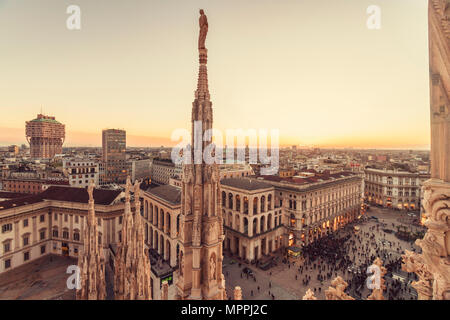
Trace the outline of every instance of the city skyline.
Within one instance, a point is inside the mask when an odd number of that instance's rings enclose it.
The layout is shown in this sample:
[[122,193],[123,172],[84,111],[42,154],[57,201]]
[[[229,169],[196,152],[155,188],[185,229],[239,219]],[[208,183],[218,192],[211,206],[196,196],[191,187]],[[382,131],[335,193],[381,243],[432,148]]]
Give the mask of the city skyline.
[[[270,1],[261,1],[257,7],[249,3],[201,1],[179,4],[174,1],[158,2],[133,1],[131,6],[110,0],[106,10],[103,2],[78,1],[82,15],[82,30],[69,31],[66,27],[68,1],[47,0],[31,4],[20,1],[0,1],[0,47],[4,53],[4,60],[0,64],[5,77],[0,78],[0,87],[4,88],[1,108],[8,111],[0,120],[0,145],[25,144],[24,122],[36,116],[43,107],[43,113],[54,116],[67,126],[67,136],[64,147],[101,146],[101,131],[107,127],[127,130],[128,146],[135,147],[175,146],[179,141],[170,140],[171,133],[178,128],[189,128],[190,101],[196,73],[194,51],[197,8],[203,7],[216,24],[209,31],[213,35],[208,43],[209,67],[212,72],[210,82],[217,129],[280,129],[280,146],[298,145],[322,147],[377,149],[429,149],[429,100],[426,1],[381,1],[381,30],[369,30],[366,25],[368,17],[366,10],[372,1],[328,1],[327,10],[318,11],[312,1],[288,1],[280,7]],[[329,22],[326,27],[322,23],[325,18]]]

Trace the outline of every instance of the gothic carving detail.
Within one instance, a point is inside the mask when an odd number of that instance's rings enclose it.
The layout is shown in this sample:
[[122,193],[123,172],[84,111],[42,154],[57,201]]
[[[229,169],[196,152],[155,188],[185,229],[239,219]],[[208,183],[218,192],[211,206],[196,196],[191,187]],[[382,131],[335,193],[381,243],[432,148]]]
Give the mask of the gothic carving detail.
[[348,285],[340,276],[337,276],[331,283],[331,287],[329,287],[329,289],[325,291],[325,295],[327,300],[355,300],[354,298],[348,295],[344,292]]

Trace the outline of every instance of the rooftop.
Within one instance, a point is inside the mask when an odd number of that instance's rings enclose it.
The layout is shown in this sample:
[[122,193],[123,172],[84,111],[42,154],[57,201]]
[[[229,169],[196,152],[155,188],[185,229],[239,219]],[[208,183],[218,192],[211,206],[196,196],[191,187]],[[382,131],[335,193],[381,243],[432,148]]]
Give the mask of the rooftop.
[[147,189],[147,191],[146,192],[166,201],[172,204],[173,204],[177,205],[181,203],[181,188],[170,185],[163,185],[156,187]]
[[32,195],[34,196],[27,195],[23,195],[25,196],[21,198],[17,198],[0,202],[0,210],[3,210],[21,206],[31,204],[37,203],[43,201],[42,197],[39,195]]
[[221,180],[221,185],[223,185],[236,188],[243,189],[250,191],[263,189],[267,189],[272,187],[272,185],[256,179],[236,178],[227,178]]
[[44,114],[39,114],[36,119],[34,119],[28,122],[45,122],[50,123],[61,124],[61,123],[55,120],[55,117],[43,115]]
[[355,173],[344,171],[330,174],[328,170],[322,174],[316,173],[316,175],[312,177],[306,177],[302,178],[296,177],[285,177],[285,178],[277,176],[259,176],[258,179],[261,179],[274,182],[281,182],[290,183],[298,185],[305,185],[325,181],[329,181],[337,179],[346,177],[355,176]]
[[[69,202],[88,203],[89,197],[87,190],[85,188],[69,187],[52,186],[40,194],[43,199],[50,200],[65,201]],[[105,205],[109,205],[121,194],[121,190],[116,190],[94,189],[93,194],[94,200],[96,204]]]
[[[83,203],[87,204],[89,199],[88,193],[85,188],[50,186],[48,189],[41,193],[36,195],[21,195],[24,197],[3,201],[0,202],[0,210],[2,210],[41,202],[45,200],[50,200],[70,202]],[[121,194],[121,191],[115,190],[94,189],[93,195],[96,204],[103,205],[111,205],[116,198]]]

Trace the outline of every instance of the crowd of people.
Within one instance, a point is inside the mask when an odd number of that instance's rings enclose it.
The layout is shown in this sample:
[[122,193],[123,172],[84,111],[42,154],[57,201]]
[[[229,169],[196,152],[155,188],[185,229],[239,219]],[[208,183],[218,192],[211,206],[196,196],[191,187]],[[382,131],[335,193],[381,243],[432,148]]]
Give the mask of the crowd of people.
[[[310,271],[318,270],[317,279],[322,286],[323,281],[332,279],[340,275],[349,284],[345,292],[359,299],[364,299],[370,292],[366,285],[368,276],[367,271],[377,257],[383,259],[383,265],[387,270],[385,277],[387,289],[385,293],[385,299],[399,299],[412,298],[413,290],[408,284],[412,280],[416,280],[416,274],[404,274],[401,270],[402,261],[401,256],[403,250],[400,241],[392,242],[385,240],[384,230],[379,230],[383,223],[379,223],[369,228],[369,232],[356,232],[351,223],[343,228],[314,242],[303,247],[303,264],[298,268],[298,272],[304,286],[308,286],[311,280]],[[395,274],[403,273],[405,277],[403,281],[391,277]],[[321,286],[314,288],[314,292],[321,292]]]
[[[367,286],[367,280],[370,275],[366,272],[378,256],[382,260],[387,271],[384,277],[386,288],[384,295],[385,299],[393,300],[406,299],[416,299],[417,295],[415,291],[411,286],[411,282],[418,280],[415,274],[402,271],[402,256],[405,248],[415,251],[414,246],[405,244],[403,240],[395,239],[392,235],[388,235],[393,233],[384,221],[366,220],[348,224],[344,227],[309,244],[302,247],[301,258],[296,259],[285,256],[282,269],[295,270],[283,274],[283,278],[289,274],[289,277],[293,275],[296,284],[306,290],[310,288],[319,296],[323,298],[323,291],[327,290],[332,279],[340,276],[349,284],[344,292],[357,299],[366,299],[371,291]],[[258,283],[257,289],[250,290],[250,297],[262,293],[267,293],[270,299],[276,298],[272,289],[272,271],[267,271],[268,282],[263,285],[268,289],[262,291]],[[241,271],[241,278],[256,282],[256,276]],[[357,224],[361,228],[354,228]],[[396,224],[392,224],[393,229]]]

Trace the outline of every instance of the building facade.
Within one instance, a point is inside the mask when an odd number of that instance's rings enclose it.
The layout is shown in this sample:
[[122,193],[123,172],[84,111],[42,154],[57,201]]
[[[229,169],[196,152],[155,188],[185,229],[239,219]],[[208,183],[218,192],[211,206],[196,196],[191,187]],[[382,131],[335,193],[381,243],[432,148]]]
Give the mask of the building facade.
[[141,180],[143,179],[150,178],[151,174],[151,170],[152,160],[150,159],[141,159],[139,160],[133,159],[128,161],[129,169],[129,171],[132,183],[137,180]]
[[8,152],[14,155],[14,156],[18,154],[19,154],[19,147],[16,145],[12,145],[8,147]]
[[220,175],[220,179],[246,177],[250,176],[254,174],[253,170],[251,166],[246,164],[221,164],[219,165]]
[[50,180],[35,178],[37,179],[21,179],[10,178],[6,179],[3,179],[3,191],[18,193],[31,194],[38,194],[46,190],[48,187],[61,185],[65,186],[69,186],[69,181],[65,179],[58,179]]
[[65,125],[55,120],[55,117],[38,114],[36,119],[26,122],[26,137],[30,147],[30,155],[32,159],[52,159],[57,154],[62,154],[62,147],[65,137]]
[[225,234],[224,249],[246,261],[251,262],[260,259],[263,255],[267,255],[279,249],[282,244],[282,237],[284,232],[282,226],[282,212],[281,208],[275,205],[275,188],[270,184],[254,179],[233,178],[221,179],[221,194],[222,212]]
[[430,174],[417,173],[394,170],[380,170],[378,169],[366,168],[364,181],[365,187],[364,194],[366,200],[370,203],[380,205],[384,207],[400,209],[401,210],[420,210],[421,202],[421,188],[424,182],[430,178]]
[[180,179],[182,174],[182,166],[174,164],[171,159],[167,159],[157,158],[153,160],[151,168],[151,178],[153,183],[160,184],[169,184],[170,178],[176,178]]
[[318,175],[310,178],[283,178],[272,176],[265,176],[261,178],[275,187],[275,206],[281,207],[283,229],[282,246],[286,248],[293,246],[303,246],[333,232],[358,218],[361,212],[363,189],[363,180],[361,176],[350,172],[342,172],[338,173]]
[[[57,187],[53,186],[39,195],[13,199],[0,202],[0,273],[10,270],[47,254],[57,254],[66,256],[77,257],[83,248],[83,230],[89,210],[89,199],[87,190],[81,188],[63,187]],[[95,200],[95,214],[97,218],[98,240],[106,253],[109,245],[119,242],[124,204],[121,200],[123,194],[119,191],[95,189],[93,193]]]
[[99,185],[99,178],[100,172],[99,167],[99,163],[92,159],[68,159],[63,161],[63,169],[66,173],[68,177],[70,186],[75,187],[81,187],[85,188],[89,186],[90,182],[93,181],[95,185]]
[[107,129],[102,131],[102,159],[104,166],[104,175],[101,179],[103,184],[113,183],[120,184],[125,184],[128,173],[128,166],[126,160],[126,130],[111,129]]

